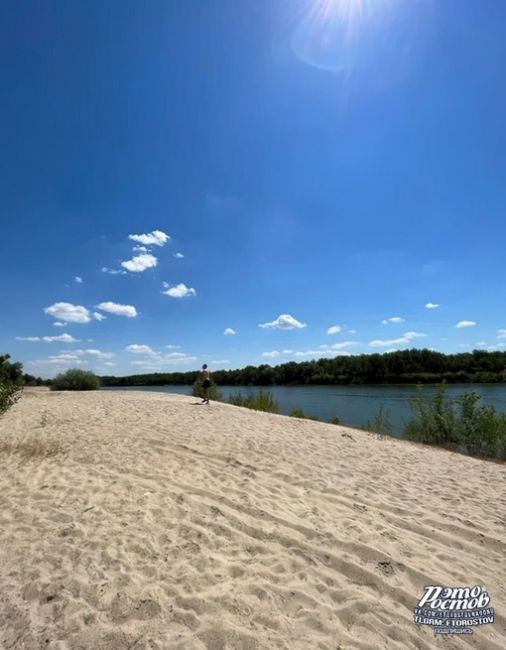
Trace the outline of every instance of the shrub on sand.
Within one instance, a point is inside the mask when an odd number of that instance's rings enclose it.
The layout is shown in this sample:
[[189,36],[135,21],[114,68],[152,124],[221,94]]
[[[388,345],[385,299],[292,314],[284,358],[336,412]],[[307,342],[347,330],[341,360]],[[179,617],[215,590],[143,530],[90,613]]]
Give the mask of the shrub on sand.
[[19,398],[22,385],[22,367],[20,363],[13,363],[9,362],[10,354],[0,355],[0,413],[5,411]]
[[447,446],[465,450],[468,454],[500,458],[506,458],[506,414],[497,412],[493,406],[478,405],[479,397],[475,392],[468,392],[453,401],[446,396],[446,385],[441,385],[433,396],[426,397],[421,394],[411,401],[412,416],[404,431],[404,437],[417,442]]
[[273,413],[278,413],[279,409],[277,402],[273,398],[271,393],[262,391],[257,392],[259,393],[247,396],[243,396],[240,392],[231,394],[229,398],[229,403],[238,406],[240,406],[255,410]]
[[12,383],[8,383],[0,382],[0,413],[6,411],[10,406],[16,402],[20,395],[20,387]]
[[92,372],[74,368],[67,371],[56,376],[52,382],[51,387],[52,391],[60,390],[61,391],[68,390],[75,391],[96,390],[100,388],[100,379]]

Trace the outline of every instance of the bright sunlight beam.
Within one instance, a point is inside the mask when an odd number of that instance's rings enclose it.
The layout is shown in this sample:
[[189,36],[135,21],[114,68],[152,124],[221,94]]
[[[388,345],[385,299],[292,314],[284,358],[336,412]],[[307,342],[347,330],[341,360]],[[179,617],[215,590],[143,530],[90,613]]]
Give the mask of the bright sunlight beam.
[[292,37],[292,47],[295,54],[304,63],[320,69],[335,72],[371,72],[396,77],[426,38],[432,12],[432,0],[305,0],[301,6],[303,15]]

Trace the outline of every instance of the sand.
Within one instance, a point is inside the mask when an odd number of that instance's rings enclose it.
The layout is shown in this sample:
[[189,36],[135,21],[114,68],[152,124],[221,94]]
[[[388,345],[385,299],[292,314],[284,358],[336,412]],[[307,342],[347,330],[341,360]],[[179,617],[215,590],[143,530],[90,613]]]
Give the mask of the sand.
[[[506,647],[506,480],[506,466],[341,427],[250,411],[224,404],[198,405],[188,396],[142,392],[54,393],[30,390],[0,421],[0,649],[31,649],[312,650],[471,648],[502,650]],[[475,628],[473,636],[436,637],[430,628],[413,624],[413,611],[427,584],[451,586],[484,585],[496,611],[496,623]]]

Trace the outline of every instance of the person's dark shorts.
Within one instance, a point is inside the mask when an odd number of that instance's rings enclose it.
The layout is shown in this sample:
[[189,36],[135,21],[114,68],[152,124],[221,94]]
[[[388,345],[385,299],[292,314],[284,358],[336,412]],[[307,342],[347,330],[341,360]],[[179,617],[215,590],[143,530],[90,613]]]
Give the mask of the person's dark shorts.
[[203,388],[209,388],[210,386],[210,380],[206,379],[207,380],[204,380],[203,384]]

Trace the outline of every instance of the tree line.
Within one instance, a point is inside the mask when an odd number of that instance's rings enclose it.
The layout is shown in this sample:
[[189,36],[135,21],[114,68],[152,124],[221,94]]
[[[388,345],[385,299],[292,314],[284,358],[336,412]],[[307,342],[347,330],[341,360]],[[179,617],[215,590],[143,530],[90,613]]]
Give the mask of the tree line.
[[[302,385],[307,384],[322,385],[442,383],[495,383],[506,382],[506,352],[477,350],[468,353],[446,354],[425,349],[412,349],[382,354],[366,354],[297,362],[289,362],[274,366],[264,364],[257,366],[249,365],[243,368],[231,370],[217,370],[212,373],[213,381],[219,385],[245,386]],[[102,386],[121,386],[193,385],[200,375],[200,371],[140,374],[122,377],[101,376]]]

